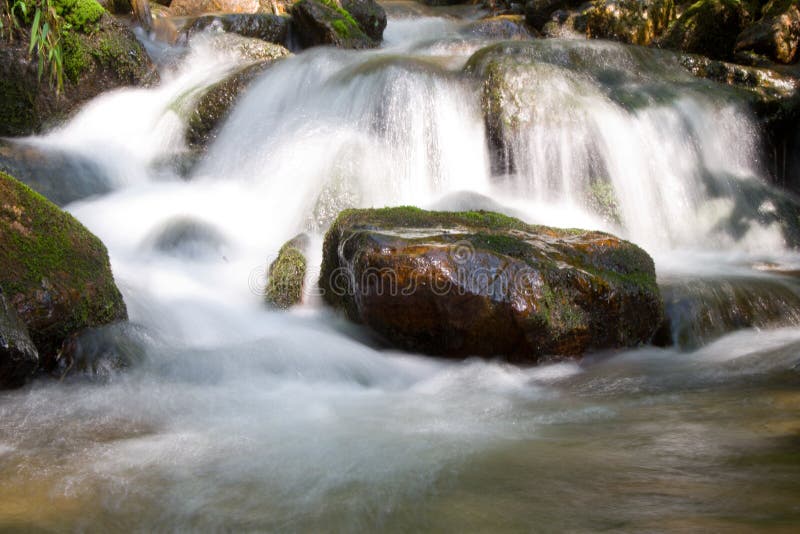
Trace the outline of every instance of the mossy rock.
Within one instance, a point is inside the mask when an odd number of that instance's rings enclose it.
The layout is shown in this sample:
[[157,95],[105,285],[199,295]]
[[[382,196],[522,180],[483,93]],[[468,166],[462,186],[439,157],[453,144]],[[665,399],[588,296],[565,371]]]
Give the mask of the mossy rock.
[[662,321],[662,306],[652,259],[641,248],[606,233],[528,225],[521,220],[491,212],[430,212],[411,207],[343,211],[325,236],[320,284],[326,302],[345,311],[350,320],[367,325],[391,343],[407,350],[452,357],[481,356],[502,356],[517,362],[531,363],[582,354],[588,350],[629,346],[648,342]]
[[380,44],[380,40],[372,38],[361,27],[352,14],[342,7],[338,0],[301,0],[292,6],[292,25],[294,33],[302,46],[307,47],[326,45],[331,45],[343,48],[363,49],[376,47]]
[[4,266],[0,274],[0,287],[27,327],[40,355],[42,366],[47,369],[52,367],[56,355],[63,342],[68,336],[85,328],[107,324],[126,319],[127,313],[122,297],[114,282],[106,249],[101,241],[70,215],[10,176],[0,172],[0,265]]
[[749,15],[747,6],[739,0],[700,0],[693,4],[675,21],[671,25],[664,38],[659,41],[660,45],[664,47],[702,55],[714,59],[728,59],[732,57],[737,37],[747,24]]
[[282,246],[277,257],[270,265],[267,272],[267,282],[265,298],[268,303],[276,308],[287,309],[302,302],[305,278],[307,269],[307,262],[305,255],[309,242],[308,238],[304,233],[297,236]]
[[[251,49],[247,52],[256,57],[260,55],[271,58],[259,60],[238,70],[223,80],[210,86],[197,101],[190,113],[187,123],[186,138],[187,144],[194,149],[205,150],[217,134],[221,126],[238,100],[247,89],[258,77],[262,73],[272,65],[275,60],[289,55],[288,50],[278,45],[264,42],[259,42],[264,46],[259,46],[256,52]],[[225,35],[226,39],[235,36]],[[265,51],[262,47],[271,47]]]
[[760,13],[761,17],[758,21],[744,30],[737,38],[735,48],[737,53],[752,53],[766,57],[770,60],[784,64],[791,64],[797,62],[800,57],[800,4],[795,0],[773,0],[766,3]]
[[75,26],[64,30],[61,37],[64,74],[64,88],[59,94],[46,78],[39,79],[36,59],[29,57],[27,44],[22,40],[0,43],[0,136],[20,136],[40,132],[65,120],[82,104],[103,92],[120,87],[149,85],[158,81],[158,73],[147,54],[130,29],[103,12],[97,21],[82,16],[81,32]]
[[72,31],[80,33],[90,33],[97,29],[97,24],[106,10],[95,0],[55,0],[53,4],[55,11],[69,27]]
[[595,0],[589,9],[584,12],[586,19],[586,33],[588,37],[615,40],[630,44],[643,45],[649,45],[658,37],[664,34],[670,24],[676,17],[676,10],[674,0]]
[[379,3],[374,0],[341,0],[341,5],[342,9],[349,13],[366,35],[375,41],[380,42],[387,24],[387,16],[385,10]]

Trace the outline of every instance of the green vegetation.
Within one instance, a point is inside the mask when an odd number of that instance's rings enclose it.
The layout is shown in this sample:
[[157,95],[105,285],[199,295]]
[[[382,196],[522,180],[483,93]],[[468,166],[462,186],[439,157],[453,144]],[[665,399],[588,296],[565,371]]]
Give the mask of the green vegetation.
[[0,2],[0,38],[9,41],[25,37],[29,43],[29,53],[37,58],[39,79],[47,72],[50,83],[59,91],[63,88],[65,73],[72,82],[76,80],[86,58],[80,54],[75,53],[75,33],[89,34],[96,29],[97,23],[105,11],[95,0],[10,0]]
[[[60,209],[45,198],[5,173],[0,172],[0,265],[4,266],[0,274],[0,286],[10,299],[22,299],[30,310],[31,317],[23,317],[31,331],[31,335],[40,350],[50,351],[67,336],[79,328],[107,323],[126,317],[125,306],[113,279],[106,249],[102,242],[73,217]],[[68,317],[53,325],[52,313],[55,308]]]
[[302,301],[302,294],[307,265],[305,257],[300,249],[291,242],[281,248],[278,257],[270,266],[268,272],[268,280],[266,290],[266,301],[278,308],[286,309]]

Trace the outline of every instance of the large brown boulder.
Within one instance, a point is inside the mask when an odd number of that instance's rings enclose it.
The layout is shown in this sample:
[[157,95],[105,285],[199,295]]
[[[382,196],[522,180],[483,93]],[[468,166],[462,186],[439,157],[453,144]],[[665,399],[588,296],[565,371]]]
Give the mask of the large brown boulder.
[[578,355],[588,350],[629,346],[648,342],[662,321],[662,306],[652,259],[641,248],[606,233],[535,226],[492,212],[427,212],[414,207],[343,211],[326,234],[320,284],[326,301],[404,349],[442,356],[503,356],[517,362],[536,363],[544,359]]
[[61,345],[70,335],[89,327],[102,325],[126,319],[127,313],[122,297],[114,282],[106,249],[101,241],[70,215],[10,176],[0,172],[0,266],[0,286],[5,296],[27,327],[41,359],[41,365],[46,369],[52,368]]
[[74,26],[62,32],[61,41],[63,56],[64,86],[60,93],[45,77],[39,78],[37,59],[28,55],[28,42],[24,39],[18,39],[13,42],[0,41],[0,136],[26,135],[40,131],[65,119],[83,103],[106,91],[125,86],[147,85],[158,81],[158,73],[144,49],[129,28],[116,21],[97,5],[99,18],[82,26]]

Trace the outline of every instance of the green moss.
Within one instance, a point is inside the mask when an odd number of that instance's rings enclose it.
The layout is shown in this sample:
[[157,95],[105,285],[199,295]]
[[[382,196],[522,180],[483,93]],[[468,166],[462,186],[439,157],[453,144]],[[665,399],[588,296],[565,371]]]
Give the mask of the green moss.
[[35,109],[34,96],[31,92],[25,91],[24,85],[17,80],[0,77],[0,135],[24,135],[36,130],[39,121]]
[[286,309],[302,301],[302,294],[307,266],[306,260],[302,252],[290,243],[281,248],[278,257],[269,267],[266,295],[267,302],[279,308]]
[[[12,301],[23,300],[27,315],[23,317],[31,330],[32,337],[41,351],[49,352],[69,334],[80,328],[111,322],[125,317],[125,306],[113,280],[105,246],[78,221],[43,197],[5,173],[0,172],[0,265],[4,266],[0,274],[0,286]],[[51,324],[54,319],[48,315],[42,316],[42,307],[47,310],[60,307],[67,317],[56,324]],[[36,328],[46,326],[46,332]]]
[[358,23],[350,13],[333,0],[319,0],[322,4],[332,9],[338,13],[345,20],[347,24],[351,26],[358,27]]
[[98,60],[100,64],[115,71],[119,79],[133,81],[138,75],[144,62],[143,51],[138,42],[129,40],[125,36],[114,33],[108,33],[101,38],[91,50],[91,55]]
[[67,28],[83,33],[90,33],[96,29],[96,24],[105,11],[96,0],[54,0],[54,6],[57,13],[69,27]]
[[92,64],[92,58],[85,45],[79,36],[71,31],[65,31],[62,37],[63,61],[64,72],[67,78],[73,83],[77,83],[81,76]]

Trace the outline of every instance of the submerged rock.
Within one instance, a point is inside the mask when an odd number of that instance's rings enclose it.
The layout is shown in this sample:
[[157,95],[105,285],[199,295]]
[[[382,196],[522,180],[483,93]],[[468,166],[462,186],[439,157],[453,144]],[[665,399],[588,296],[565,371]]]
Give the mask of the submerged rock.
[[44,150],[24,141],[0,140],[0,170],[13,176],[50,200],[60,206],[79,200],[111,191],[111,184],[100,167],[94,162],[80,155],[52,149]]
[[751,52],[765,56],[774,61],[785,64],[790,64],[798,60],[798,50],[800,46],[800,4],[795,0],[771,0],[761,9],[762,17],[757,22],[746,29],[737,37],[735,45],[735,52]]
[[522,40],[531,39],[535,37],[533,33],[525,26],[524,16],[498,16],[477,21],[470,24],[463,29],[462,33],[472,36],[489,39],[508,40]]
[[[310,47],[324,45],[331,45],[344,48],[360,49],[377,47],[380,43],[380,38],[374,38],[370,34],[377,35],[377,31],[371,27],[368,34],[352,14],[340,5],[337,0],[301,0],[292,7],[292,24],[298,40],[303,47]],[[354,2],[350,5],[355,5],[362,9],[365,2]]]
[[167,255],[197,260],[214,258],[219,259],[223,257],[227,247],[227,239],[212,225],[203,221],[187,216],[179,216],[171,219],[159,226],[146,241],[153,249]]
[[85,328],[107,324],[125,319],[128,315],[122,297],[114,282],[105,245],[75,219],[40,195],[4,173],[0,173],[0,265],[4,266],[0,273],[0,287],[27,327],[41,358],[41,364],[47,371],[53,366],[58,349],[67,337]]
[[6,300],[1,287],[0,288],[0,389],[18,387],[24,384],[29,377],[37,370],[39,360],[38,352],[30,338],[26,326],[19,318],[16,311]]
[[304,285],[307,267],[305,255],[309,245],[309,237],[305,234],[300,234],[283,245],[279,252],[278,256],[270,265],[267,272],[266,301],[273,306],[278,308],[287,309],[302,302]]
[[64,86],[60,94],[46,78],[39,79],[37,60],[29,58],[27,41],[18,40],[12,43],[0,42],[0,136],[26,135],[37,132],[64,119],[81,104],[106,91],[124,86],[147,85],[158,81],[158,74],[149,57],[130,29],[116,21],[92,0],[81,0],[75,5],[94,4],[99,11],[90,10],[91,18],[83,18],[80,25],[76,22],[62,32],[61,41],[63,56]]
[[745,328],[770,328],[800,326],[800,284],[797,279],[790,276],[739,275],[714,278],[668,279],[660,283],[665,305],[666,322],[663,332],[659,332],[660,344],[674,345],[683,350],[695,349],[733,331]]
[[118,372],[142,363],[146,357],[146,346],[147,334],[142,328],[127,322],[113,324],[84,330],[69,337],[62,346],[57,357],[58,363],[57,373],[63,378],[69,375],[78,375],[94,379],[107,379]]
[[[237,101],[255,79],[268,68],[272,65],[275,60],[289,55],[289,51],[281,46],[268,43],[261,43],[272,48],[257,47],[256,53],[251,49],[243,52],[254,57],[261,54],[266,58],[244,67],[233,73],[223,80],[210,86],[198,100],[188,117],[186,135],[187,144],[194,149],[205,149],[216,136],[223,122],[227,117]],[[240,42],[239,47],[243,46]]]
[[445,356],[503,356],[517,362],[534,363],[549,358],[579,355],[587,350],[628,346],[648,342],[661,322],[662,310],[652,259],[640,248],[606,233],[535,226],[492,212],[430,212],[406,207],[375,210],[348,210],[341,213],[325,237],[320,285],[327,303],[344,310],[350,319],[366,325],[404,349]]

